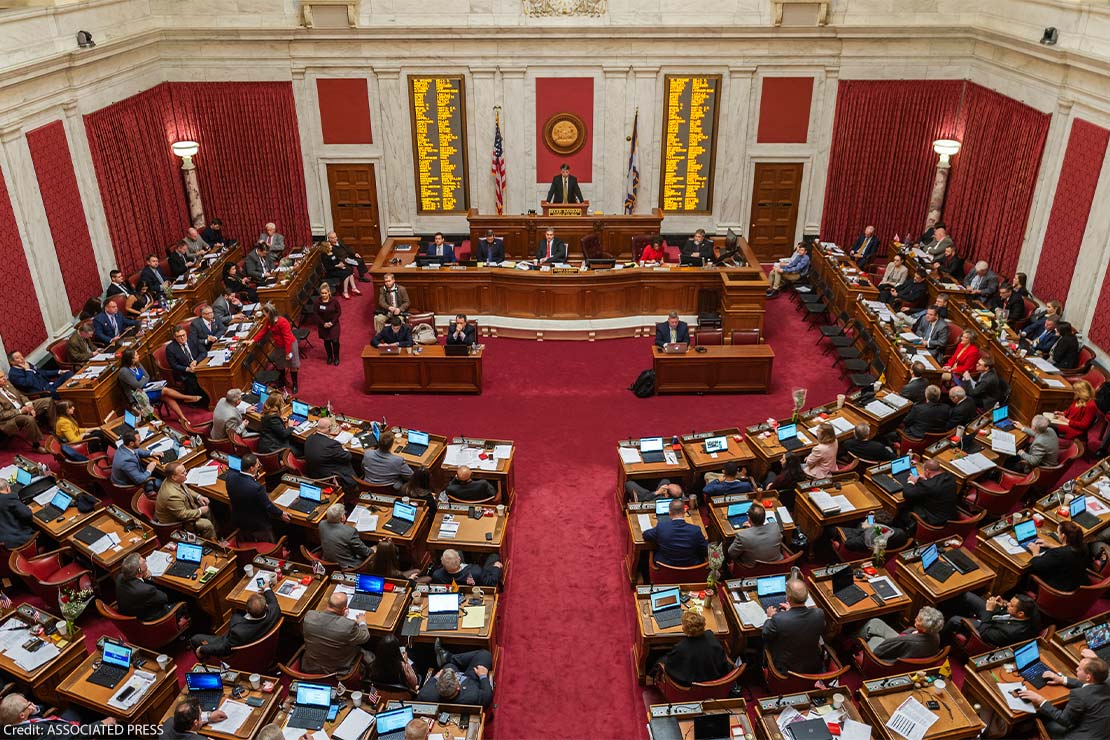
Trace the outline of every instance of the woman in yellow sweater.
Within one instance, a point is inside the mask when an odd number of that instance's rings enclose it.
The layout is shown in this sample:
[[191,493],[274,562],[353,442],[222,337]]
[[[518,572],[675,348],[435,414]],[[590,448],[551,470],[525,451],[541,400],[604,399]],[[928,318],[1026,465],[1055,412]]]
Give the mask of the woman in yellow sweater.
[[[86,457],[85,452],[103,452],[106,448],[106,439],[102,431],[97,428],[82,428],[75,419],[75,405],[69,400],[58,400],[53,403],[52,412],[54,434],[62,444],[63,451],[70,459],[79,460]],[[88,444],[84,450],[73,447],[84,443]]]

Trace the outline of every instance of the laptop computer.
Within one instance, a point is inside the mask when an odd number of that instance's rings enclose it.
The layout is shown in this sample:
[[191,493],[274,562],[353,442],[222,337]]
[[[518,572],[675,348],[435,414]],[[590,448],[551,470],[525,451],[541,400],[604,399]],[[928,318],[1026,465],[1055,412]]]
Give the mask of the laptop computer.
[[832,740],[833,736],[826,723],[823,718],[816,718],[814,719],[795,721],[787,725],[787,730],[793,740]]
[[355,592],[348,600],[348,608],[372,612],[377,610],[380,605],[384,588],[384,581],[383,577],[359,574],[355,587]]
[[668,342],[663,345],[662,352],[669,354],[683,354],[687,352],[689,348],[689,344],[686,342]]
[[400,452],[417,457],[422,456],[426,451],[429,445],[430,437],[428,433],[409,429],[407,432],[406,439],[406,445]]
[[844,565],[832,575],[832,589],[835,597],[847,606],[851,606],[867,597],[867,593],[854,583],[853,568],[849,565]]
[[428,593],[428,613],[426,631],[451,631],[458,628],[458,617],[461,595],[456,593]]
[[780,446],[790,451],[797,450],[805,445],[798,437],[798,433],[797,424],[786,424],[778,427],[776,431],[777,436]]
[[711,437],[704,440],[704,449],[707,454],[726,452],[728,448],[728,441],[726,436],[718,436],[716,437]]
[[266,402],[269,396],[269,391],[264,388],[258,395],[258,400],[253,406],[253,410],[258,413],[261,413]]
[[269,393],[266,385],[260,382],[254,381],[252,384],[250,392],[244,394],[242,400],[252,405],[258,403],[262,400],[262,393]]
[[1106,660],[1110,659],[1110,624],[1105,622],[1089,629],[1084,632],[1084,637],[1089,648],[1101,659]]
[[94,526],[88,525],[78,532],[74,537],[85,544],[90,546],[106,534]]
[[909,454],[892,460],[889,472],[873,476],[873,481],[881,488],[888,493],[893,494],[900,492],[911,475],[916,475],[917,471]]
[[1072,521],[1083,528],[1090,529],[1097,526],[1100,522],[1099,518],[1086,510],[1086,495],[1076,495],[1069,504],[1069,513]]
[[322,489],[320,486],[305,482],[299,483],[298,496],[293,502],[288,505],[288,508],[301,513],[308,514],[315,510],[322,502]]
[[444,352],[445,356],[466,356],[469,355],[470,345],[462,344],[444,344]]
[[751,501],[736,502],[738,503],[729,504],[726,513],[727,518],[731,526],[735,529],[742,527],[748,520],[749,516],[749,511],[754,502]]
[[63,515],[74,499],[65,493],[58,491],[47,505],[34,514],[35,517],[44,522],[51,521]]
[[324,725],[331,702],[331,686],[299,682],[292,714],[287,724],[290,727],[313,730],[320,730]]
[[941,558],[938,548],[936,543],[931,543],[921,555],[921,563],[924,572],[932,578],[943,583],[955,573],[955,568],[948,563],[946,558]]
[[105,640],[102,648],[101,665],[87,678],[88,682],[111,689],[115,688],[130,670],[133,648],[126,645],[109,640]]
[[10,487],[12,493],[18,494],[24,488],[33,482],[34,476],[29,472],[21,467],[16,466],[16,480]]
[[198,544],[179,542],[176,546],[176,561],[165,571],[165,575],[181,578],[190,578],[198,571],[203,554],[203,546]]
[[310,407],[308,403],[295,399],[291,401],[291,420],[298,424],[303,423],[309,419]]
[[378,740],[403,740],[405,733],[405,728],[414,716],[413,709],[410,705],[399,709],[380,712],[376,715],[376,728]]
[[777,575],[757,578],[756,585],[756,595],[759,602],[764,608],[777,607],[786,601],[786,575]]
[[681,591],[676,587],[653,592],[650,595],[650,606],[652,615],[658,625],[662,629],[667,629],[676,626],[681,623],[682,610],[681,605]]
[[121,436],[123,432],[129,429],[132,430],[137,430],[138,426],[138,419],[135,413],[125,409],[123,416],[123,422],[115,426],[112,431],[117,437]]
[[1032,641],[1014,649],[1014,660],[1017,672],[1021,675],[1024,680],[1036,688],[1043,688],[1047,683],[1042,676],[1043,673],[1050,670],[1040,659],[1037,641]]
[[1013,421],[1008,418],[1008,405],[995,407],[992,412],[992,425],[1001,430],[1008,430],[1014,427]]
[[729,740],[731,737],[729,713],[719,713],[715,714],[706,714],[693,718],[693,740]]
[[407,504],[400,501],[395,501],[393,507],[391,519],[381,528],[399,535],[404,535],[412,526],[417,514],[418,509],[415,505]]
[[242,472],[242,459],[237,456],[228,454],[227,459],[227,468],[221,471],[218,476],[218,480],[225,480],[228,470],[233,470],[238,472]]
[[663,444],[663,437],[654,437],[652,438],[640,438],[640,452],[641,458],[644,463],[661,463],[664,461]]
[[1037,538],[1037,531],[1035,522],[1031,519],[1026,519],[1013,526],[1013,537],[1021,547],[1028,549],[1028,545]]
[[210,712],[215,710],[219,707],[223,694],[222,676],[219,672],[192,672],[186,673],[186,679],[189,697],[198,699],[201,710]]
[[655,505],[655,513],[657,518],[669,516],[670,505],[672,500],[669,496],[664,498],[656,499],[654,503]]

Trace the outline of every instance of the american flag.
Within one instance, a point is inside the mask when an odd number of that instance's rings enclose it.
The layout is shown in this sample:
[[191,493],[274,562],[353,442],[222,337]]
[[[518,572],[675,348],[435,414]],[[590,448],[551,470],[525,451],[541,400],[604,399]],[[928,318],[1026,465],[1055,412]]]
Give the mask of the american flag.
[[503,141],[500,128],[499,110],[495,115],[495,128],[491,170],[493,176],[495,188],[496,210],[498,215],[503,215],[504,207],[504,193],[506,182],[506,171],[503,153]]
[[626,195],[624,203],[624,209],[626,214],[632,215],[636,206],[640,176],[638,162],[638,110],[635,115],[628,169],[626,177]]

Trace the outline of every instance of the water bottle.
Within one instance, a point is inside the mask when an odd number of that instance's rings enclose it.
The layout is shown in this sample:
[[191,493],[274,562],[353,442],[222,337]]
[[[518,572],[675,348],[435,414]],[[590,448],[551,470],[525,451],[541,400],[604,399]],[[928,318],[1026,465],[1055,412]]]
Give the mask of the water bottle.
[[873,513],[867,516],[866,523],[869,528],[874,526],[875,522],[875,518]]

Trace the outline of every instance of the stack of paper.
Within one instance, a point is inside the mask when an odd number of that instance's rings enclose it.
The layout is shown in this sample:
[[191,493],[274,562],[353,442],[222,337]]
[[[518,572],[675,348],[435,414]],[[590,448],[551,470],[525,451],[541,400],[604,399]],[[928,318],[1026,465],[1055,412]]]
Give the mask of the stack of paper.
[[922,740],[930,727],[940,718],[915,698],[911,696],[902,703],[887,722],[885,726],[908,740]]
[[32,501],[40,506],[45,506],[51,502],[54,496],[59,490],[57,486],[53,486],[33,498]]
[[499,444],[494,446],[493,455],[494,459],[507,459],[512,455],[513,445],[509,444]]
[[373,514],[366,508],[360,506],[354,508],[346,520],[355,526],[356,530],[361,533],[375,531],[378,526],[379,518],[377,514]]
[[449,520],[444,519],[441,524],[438,534],[438,537],[444,539],[452,539],[456,538],[459,527],[459,521],[455,520]]
[[853,431],[854,426],[848,419],[838,416],[829,420],[829,422],[834,428],[837,434],[845,434]]
[[228,716],[225,720],[207,725],[206,729],[212,731],[235,735],[244,722],[250,717],[252,711],[251,707],[243,703],[229,699],[226,699],[218,708]]
[[152,576],[157,577],[163,575],[172,563],[172,559],[167,552],[160,550],[155,550],[146,557],[148,568]]
[[190,469],[187,474],[186,481],[187,484],[200,487],[212,486],[216,484],[218,480],[219,470],[214,466],[207,465]]
[[888,393],[880,400],[884,403],[896,409],[900,409],[911,403],[908,399],[896,393]]
[[926,368],[932,367],[932,359],[931,354],[923,350],[916,353],[911,359],[911,363],[921,362]]
[[758,601],[741,601],[733,600],[737,613],[743,624],[754,627],[761,627],[768,618],[765,611]]
[[980,453],[975,454],[953,460],[951,464],[964,475],[971,476],[996,467],[995,463]]
[[95,554],[102,554],[108,550],[120,547],[121,543],[118,535],[114,532],[110,532],[105,534],[89,546],[90,550]]
[[639,525],[642,532],[652,528],[652,524],[650,516],[647,514],[642,513],[637,515],[637,521]]
[[815,506],[823,513],[827,514],[838,513],[840,510],[840,506],[831,495],[822,490],[818,490],[809,492],[810,497]]
[[1027,357],[1026,360],[1032,365],[1043,372],[1052,373],[1060,373],[1059,369],[1053,364],[1045,359],[1034,357]]
[[991,428],[991,447],[993,451],[1003,454],[1012,455],[1016,454],[1016,439],[1015,435],[1009,432],[995,428]]
[[472,447],[460,444],[452,444],[447,446],[446,454],[444,461],[446,465],[458,467],[465,465],[471,467],[476,467],[479,460],[479,453],[477,449]]
[[329,740],[328,735],[321,730],[310,732],[300,728],[288,727],[284,727],[282,731],[284,740],[300,740],[307,735],[309,740]]
[[466,613],[460,621],[460,628],[467,629],[480,629],[485,625],[486,613],[486,606],[470,606],[466,607]]
[[498,464],[498,460],[491,456],[487,456],[487,457],[478,461],[477,466],[478,470],[492,471],[497,470]]
[[334,731],[332,737],[340,740],[360,740],[375,721],[376,717],[357,707],[352,709],[345,719]]
[[59,655],[61,651],[52,642],[47,641],[33,653],[22,647],[22,642],[8,648],[4,653],[24,671],[32,672]]
[[1014,711],[1033,714],[1036,713],[1036,707],[1032,704],[1018,697],[1014,696],[1010,693],[1016,689],[1021,689],[1026,688],[1022,682],[1001,682],[996,684],[997,688],[1001,693],[1008,707]]
[[348,444],[355,437],[352,433],[348,431],[343,431],[335,436],[335,440],[341,444],[344,445]]
[[299,493],[297,489],[292,489],[286,491],[277,498],[274,502],[276,506],[283,507],[287,507],[291,504],[298,498]]
[[1007,532],[991,538],[1009,554],[1019,555],[1025,552],[1024,548],[1019,545],[1011,533]]
[[894,413],[895,409],[878,400],[873,400],[864,407],[867,412],[878,418],[883,418]]
[[[141,670],[135,672],[117,691],[108,702],[109,706],[124,710],[128,709],[140,700],[154,683],[155,678],[154,674]],[[119,696],[129,687],[134,687],[134,691],[124,700],[120,700]]]
[[775,509],[780,522],[785,526],[793,523],[792,515],[790,513],[784,506],[779,506]]

